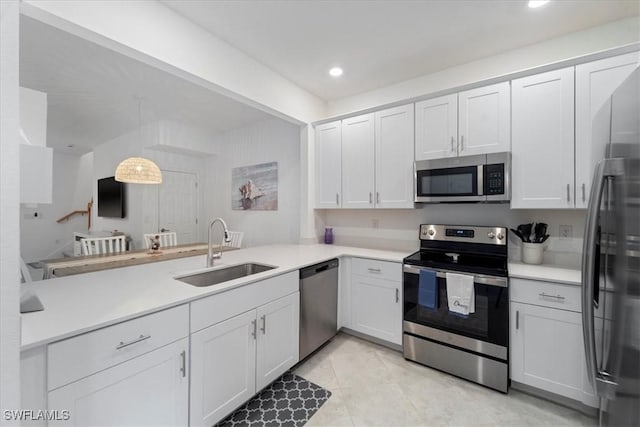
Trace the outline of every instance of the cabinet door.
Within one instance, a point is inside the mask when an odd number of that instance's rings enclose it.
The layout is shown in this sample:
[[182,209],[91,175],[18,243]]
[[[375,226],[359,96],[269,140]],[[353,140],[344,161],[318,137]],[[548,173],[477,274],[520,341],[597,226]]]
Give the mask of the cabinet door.
[[375,113],[375,206],[379,208],[413,208],[413,160],[414,140],[413,136],[414,118],[413,104],[402,106],[381,111]]
[[362,276],[353,275],[351,281],[351,329],[395,344],[402,345],[402,287],[400,281],[393,281]]
[[52,425],[99,426],[163,426],[168,425],[183,426],[188,424],[188,378],[187,363],[189,359],[188,348],[188,338],[173,343],[49,392],[48,397],[49,410],[70,410],[70,420],[50,423]]
[[257,308],[258,333],[257,356],[256,390],[261,390],[298,362],[299,348],[299,292],[290,295]]
[[453,94],[419,102],[415,104],[415,160],[425,160],[458,156],[458,99],[457,94]]
[[255,394],[256,311],[252,310],[248,312],[204,329],[191,335],[192,356],[191,361],[190,426],[212,426]]
[[511,379],[518,382],[577,400],[582,400],[583,378],[585,367],[581,314],[573,312],[513,302],[511,302],[511,338],[510,343]]
[[342,120],[342,191],[343,197],[342,208],[374,208],[374,166],[375,162],[374,153],[374,115],[371,113]]
[[470,155],[509,151],[510,147],[510,88],[509,81],[493,85],[482,87],[458,93],[458,115],[459,125],[458,132],[459,138],[458,155]]
[[512,208],[569,208],[574,207],[574,73],[571,67],[514,80],[512,84],[512,119],[513,123],[512,146]]
[[576,177],[577,195],[576,206],[586,208],[588,204],[591,182],[596,163],[605,157],[606,146],[609,141],[611,125],[610,121],[611,103],[611,96],[615,90],[640,64],[640,51],[629,54],[613,57],[576,66],[576,93],[575,97],[576,105]]
[[315,130],[315,149],[316,161],[315,165],[316,185],[315,189],[316,193],[316,208],[339,208],[341,201],[341,187],[342,183],[341,166],[341,149],[342,139],[341,120],[317,126]]

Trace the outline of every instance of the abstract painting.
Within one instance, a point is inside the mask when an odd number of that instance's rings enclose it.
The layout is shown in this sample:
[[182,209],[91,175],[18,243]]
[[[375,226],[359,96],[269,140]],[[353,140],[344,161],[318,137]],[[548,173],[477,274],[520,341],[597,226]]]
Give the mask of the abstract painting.
[[234,168],[232,170],[232,210],[277,210],[278,206],[278,169],[277,162],[266,163]]

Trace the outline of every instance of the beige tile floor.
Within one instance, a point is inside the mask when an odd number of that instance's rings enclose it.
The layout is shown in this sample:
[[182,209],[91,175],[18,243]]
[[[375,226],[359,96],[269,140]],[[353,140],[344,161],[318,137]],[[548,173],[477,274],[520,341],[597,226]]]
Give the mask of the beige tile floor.
[[568,408],[513,390],[506,395],[455,377],[405,360],[400,353],[346,334],[341,333],[323,348],[295,369],[297,374],[331,391],[333,395],[308,422],[307,426],[494,426],[596,426],[597,421]]

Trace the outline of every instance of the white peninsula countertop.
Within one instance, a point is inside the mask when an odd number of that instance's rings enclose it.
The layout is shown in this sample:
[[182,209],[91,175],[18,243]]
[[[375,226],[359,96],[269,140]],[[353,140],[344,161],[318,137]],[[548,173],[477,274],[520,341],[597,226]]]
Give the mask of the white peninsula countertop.
[[213,268],[250,262],[272,265],[275,269],[207,287],[196,287],[173,279],[177,276],[204,271],[205,255],[87,273],[24,284],[23,288],[35,291],[45,307],[44,311],[21,314],[22,342],[21,349],[25,350],[181,304],[295,270],[340,256],[351,256],[399,262],[410,253],[317,244],[313,245],[274,245],[249,248],[226,252]]

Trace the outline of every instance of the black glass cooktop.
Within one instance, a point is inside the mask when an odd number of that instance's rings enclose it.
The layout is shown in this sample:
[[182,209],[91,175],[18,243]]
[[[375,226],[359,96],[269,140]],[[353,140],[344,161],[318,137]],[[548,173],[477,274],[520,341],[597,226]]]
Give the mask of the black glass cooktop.
[[457,253],[453,251],[447,252],[440,250],[429,250],[423,249],[403,259],[405,264],[437,269],[457,271],[477,274],[481,274],[507,277],[507,258],[503,256],[490,255]]

